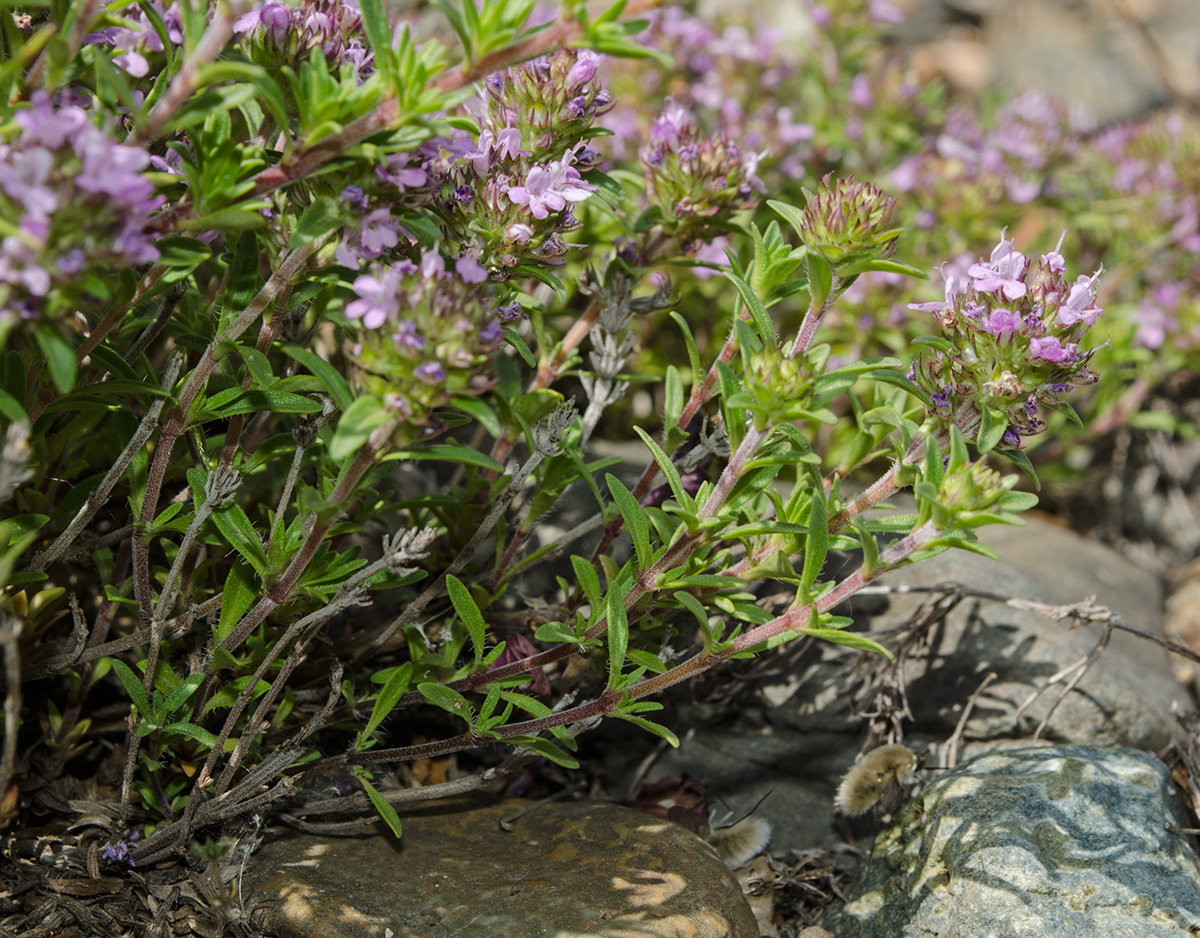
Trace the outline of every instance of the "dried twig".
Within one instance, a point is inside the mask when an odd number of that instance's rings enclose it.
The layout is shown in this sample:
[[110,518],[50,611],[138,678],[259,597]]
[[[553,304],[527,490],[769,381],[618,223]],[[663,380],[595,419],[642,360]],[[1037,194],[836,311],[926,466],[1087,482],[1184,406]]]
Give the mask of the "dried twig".
[[983,692],[998,676],[996,672],[989,672],[968,700],[953,733],[947,742],[945,753],[941,761],[941,768],[947,769],[952,768],[957,764],[958,746],[974,706]]

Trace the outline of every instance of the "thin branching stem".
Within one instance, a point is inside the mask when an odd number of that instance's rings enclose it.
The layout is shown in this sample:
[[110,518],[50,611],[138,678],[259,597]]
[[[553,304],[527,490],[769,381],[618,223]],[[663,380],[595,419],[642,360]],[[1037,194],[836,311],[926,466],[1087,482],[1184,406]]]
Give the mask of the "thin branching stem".
[[[166,398],[156,397],[140,423],[137,430],[114,464],[78,511],[66,529],[49,545],[42,551],[35,555],[28,568],[32,571],[42,571],[59,559],[86,527],[95,515],[107,502],[114,488],[123,477],[130,463],[152,434],[157,426]],[[169,364],[160,389],[167,393],[178,378],[183,363],[182,356],[175,356]]]

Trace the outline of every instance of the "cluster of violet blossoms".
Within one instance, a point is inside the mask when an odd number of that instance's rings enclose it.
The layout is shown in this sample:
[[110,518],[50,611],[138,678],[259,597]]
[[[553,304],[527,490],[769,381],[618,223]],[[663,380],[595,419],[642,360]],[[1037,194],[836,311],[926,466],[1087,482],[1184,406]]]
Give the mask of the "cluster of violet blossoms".
[[84,291],[100,297],[107,294],[106,278],[112,271],[155,261],[160,256],[148,233],[149,215],[163,204],[163,197],[154,195],[154,185],[142,175],[152,161],[148,153],[139,147],[117,143],[96,126],[83,108],[72,105],[56,108],[46,92],[36,92],[29,108],[19,111],[14,119],[20,131],[15,139],[0,144],[0,216],[8,233],[0,244],[0,306],[8,312],[17,311],[26,318],[53,317],[58,311],[46,308],[52,285],[82,284]]
[[668,99],[667,106],[651,126],[651,142],[639,150],[639,158],[645,174],[646,196],[649,205],[659,210],[663,231],[675,239],[681,252],[689,255],[721,231],[723,225],[737,212],[754,206],[764,187],[756,175],[759,153],[746,152],[723,132],[704,134],[692,114],[672,99]]
[[483,292],[476,270],[460,261],[455,272],[448,271],[444,257],[436,247],[422,252],[418,262],[403,259],[387,264],[376,263],[352,283],[356,298],[346,304],[345,315],[362,323],[360,339],[349,348],[355,382],[362,391],[381,399],[387,408],[405,419],[399,433],[403,440],[436,434],[444,428],[433,411],[451,403],[456,396],[473,397],[491,388],[490,362],[502,343],[502,320],[516,315],[509,307],[498,308]]
[[259,64],[270,67],[295,64],[298,60],[307,58],[310,50],[319,49],[329,65],[335,69],[343,65],[350,65],[361,82],[374,71],[373,53],[362,41],[361,14],[356,0],[304,0],[297,7],[269,0],[255,3],[251,10],[234,22],[233,32],[242,38],[243,44],[251,58]]
[[[134,78],[142,78],[150,73],[150,64],[146,56],[163,53],[166,49],[162,36],[145,10],[140,10],[136,19],[124,19],[125,25],[107,27],[89,34],[84,41],[90,44],[103,44],[113,46],[121,52],[113,58],[112,63]],[[183,43],[182,26],[178,1],[174,2],[164,10],[159,3],[151,2],[147,5],[156,13],[165,27],[166,37],[170,44],[177,46]]]
[[1083,351],[1079,344],[1102,311],[1096,304],[1095,285],[1102,271],[1070,281],[1065,275],[1066,264],[1059,245],[1036,264],[1003,235],[988,260],[971,265],[965,281],[956,274],[946,274],[945,301],[911,305],[912,309],[933,313],[949,345],[922,354],[908,376],[931,395],[933,406],[929,416],[944,427],[954,424],[970,438],[979,429],[984,409],[1003,416],[1008,425],[1000,442],[1005,448],[1020,448],[1024,438],[1045,430],[1042,409],[1065,406],[1059,397],[1073,387],[1092,385],[1099,376],[1087,367],[1094,351]]

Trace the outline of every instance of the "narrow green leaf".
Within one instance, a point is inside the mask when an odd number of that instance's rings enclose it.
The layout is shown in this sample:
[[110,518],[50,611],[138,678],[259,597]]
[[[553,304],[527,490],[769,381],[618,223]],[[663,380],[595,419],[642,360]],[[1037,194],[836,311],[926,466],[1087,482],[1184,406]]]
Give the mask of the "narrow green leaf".
[[609,652],[609,665],[608,688],[614,687],[620,678],[624,664],[628,645],[629,631],[627,615],[623,602],[627,590],[618,578],[618,581],[610,585],[607,601],[607,629],[606,636]]
[[577,582],[584,592],[589,604],[592,608],[593,614],[597,612],[601,604],[601,589],[599,577],[594,565],[582,557],[573,554],[570,558]]
[[364,396],[355,400],[351,406],[344,411],[338,422],[329,450],[332,460],[340,463],[353,455],[366,443],[371,433],[389,419],[388,413],[381,401],[374,397]]
[[483,617],[468,588],[455,576],[447,575],[446,579],[447,591],[451,602],[468,632],[474,650],[476,665],[483,658],[486,628]]
[[217,745],[218,737],[209,731],[189,722],[177,722],[168,724],[162,727],[162,731],[166,734],[184,736],[193,740],[210,749]]
[[231,501],[212,515],[213,522],[228,542],[255,570],[261,578],[265,579],[271,572],[271,566],[255,529],[242,508],[235,502]]
[[823,494],[819,492],[813,492],[807,524],[808,529],[805,541],[804,562],[801,582],[804,592],[811,591],[822,569],[828,548],[828,519]]
[[704,381],[704,374],[701,368],[700,359],[696,344],[686,320],[677,312],[673,310],[668,313],[679,327],[683,335],[693,376],[693,387],[697,387]]
[[504,326],[503,330],[506,340],[521,356],[524,361],[531,367],[536,367],[536,361],[529,346],[514,328],[510,326]]
[[636,715],[618,710],[614,715],[666,740],[674,748],[678,748],[679,741],[676,735],[666,727]]
[[724,271],[725,277],[734,283],[754,321],[760,337],[768,348],[774,348],[777,343],[777,337],[770,316],[765,307],[750,285],[740,277],[730,271]]
[[163,719],[164,721],[180,709],[195,692],[205,678],[203,673],[197,672],[182,680],[166,699],[162,706]]
[[470,722],[472,717],[472,712],[468,702],[460,693],[444,685],[433,682],[423,682],[418,685],[417,690],[429,702],[452,714]]
[[315,240],[341,223],[341,211],[337,201],[329,196],[320,196],[311,203],[301,216],[291,234],[287,250],[292,251]]
[[370,738],[384,719],[389,715],[410,684],[413,672],[413,663],[407,662],[401,666],[390,669],[390,674],[384,686],[380,691],[375,703],[370,717],[359,737],[364,740]]
[[1000,409],[984,405],[981,409],[981,421],[975,445],[981,454],[989,452],[999,444],[1008,428],[1008,422],[1007,415]]
[[685,509],[690,509],[692,505],[692,500],[684,490],[680,475],[670,458],[641,427],[634,425],[633,429],[639,436],[650,451],[653,458],[666,479],[677,502]]
[[893,656],[886,648],[860,634],[839,629],[813,628],[801,628],[796,631],[831,643],[868,651],[872,651],[892,660]]
[[322,357],[311,351],[295,346],[284,346],[283,352],[306,367],[310,372],[321,380],[339,410],[346,412],[354,401],[349,385],[340,372]]
[[[365,777],[359,776],[359,780],[380,817],[384,820],[397,839],[402,839],[402,826],[395,808]],[[373,0],[363,0],[364,9]]]
[[266,411],[274,413],[297,414],[318,414],[322,408],[319,402],[305,396],[284,391],[232,388],[213,395],[205,402],[204,410],[208,415],[205,419],[223,419],[233,416]]
[[227,637],[258,596],[259,590],[259,583],[248,564],[235,561],[226,577],[223,589],[219,619],[213,640],[219,644]]
[[626,487],[612,473],[606,473],[606,483],[630,533],[637,556],[640,569],[646,570],[652,562],[649,524],[644,510]]
[[66,339],[58,333],[52,325],[45,323],[34,332],[35,339],[44,356],[47,370],[57,390],[62,394],[69,392],[74,384],[76,373],[76,361],[74,349]]
[[136,707],[141,717],[149,716],[151,708],[140,678],[120,659],[112,658],[111,662],[113,671]]
[[576,769],[580,767],[578,761],[548,739],[532,736],[520,735],[511,737],[505,741],[509,743],[534,752],[557,764],[569,769]]

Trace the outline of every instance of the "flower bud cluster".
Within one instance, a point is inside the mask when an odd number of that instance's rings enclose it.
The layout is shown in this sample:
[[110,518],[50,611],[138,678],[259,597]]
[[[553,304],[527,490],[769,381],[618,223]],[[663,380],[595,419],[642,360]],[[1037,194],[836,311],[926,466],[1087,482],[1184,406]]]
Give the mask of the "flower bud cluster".
[[158,260],[159,254],[146,231],[150,214],[164,203],[142,172],[150,165],[150,155],[140,147],[118,144],[97,127],[82,108],[74,106],[55,107],[45,92],[34,93],[31,107],[17,113],[15,120],[20,132],[16,138],[0,145],[0,221],[7,232],[0,243],[0,308],[22,311],[27,318],[53,316],[58,311],[46,308],[52,286],[80,285],[86,293],[105,297],[113,271]]
[[418,264],[406,259],[386,265],[376,264],[352,283],[357,298],[346,304],[345,316],[362,321],[361,339],[350,349],[357,385],[364,392],[383,400],[386,406],[406,419],[400,433],[407,438],[440,431],[441,423],[433,412],[459,395],[476,396],[491,387],[490,361],[502,342],[501,321],[493,301],[484,296],[474,279],[447,270],[442,255],[435,249],[423,251]]
[[[595,120],[613,107],[613,97],[596,80],[597,70],[605,56],[588,49],[565,49],[548,56],[542,56],[522,65],[490,75],[484,82],[485,93],[480,120],[481,128],[498,140],[504,131],[516,129],[533,162],[545,162],[560,155],[564,149],[596,135]],[[585,149],[576,156],[580,165],[591,166],[598,156]]]
[[362,41],[361,15],[356,0],[303,0],[297,7],[273,0],[257,3],[234,23],[234,34],[242,37],[242,44],[248,56],[258,64],[269,67],[293,65],[299,60],[307,60],[312,49],[319,49],[332,68],[350,64],[361,81],[374,71],[373,53]]
[[807,356],[788,357],[783,346],[763,347],[743,355],[746,365],[742,378],[742,383],[753,402],[750,410],[757,429],[764,430],[776,425],[812,416],[809,409],[813,387],[814,370]]
[[898,230],[890,227],[895,202],[874,185],[856,182],[850,177],[831,182],[832,174],[824,176],[816,193],[806,192],[807,201],[802,216],[802,225],[798,231],[802,241],[810,251],[820,255],[834,268],[872,258],[889,257],[894,251]]
[[752,207],[757,203],[757,193],[765,190],[755,174],[759,157],[755,152],[744,153],[741,147],[724,133],[706,134],[701,132],[693,115],[670,98],[661,115],[652,123],[651,142],[638,152],[645,173],[646,195],[649,204],[660,209],[663,229],[680,240],[685,252],[719,233],[721,225],[739,211]]
[[1080,342],[1102,312],[1096,304],[1095,284],[1102,271],[1070,281],[1064,275],[1066,264],[1058,247],[1035,264],[1003,236],[988,260],[970,266],[965,281],[955,274],[946,275],[945,301],[913,305],[909,308],[933,313],[948,343],[920,356],[909,376],[930,394],[933,405],[929,416],[946,427],[953,423],[969,437],[979,425],[984,408],[1008,421],[1001,445],[1018,449],[1024,438],[1044,430],[1043,408],[1062,406],[1060,395],[1074,387],[1091,385],[1099,377],[1087,367],[1093,353],[1081,350]]

